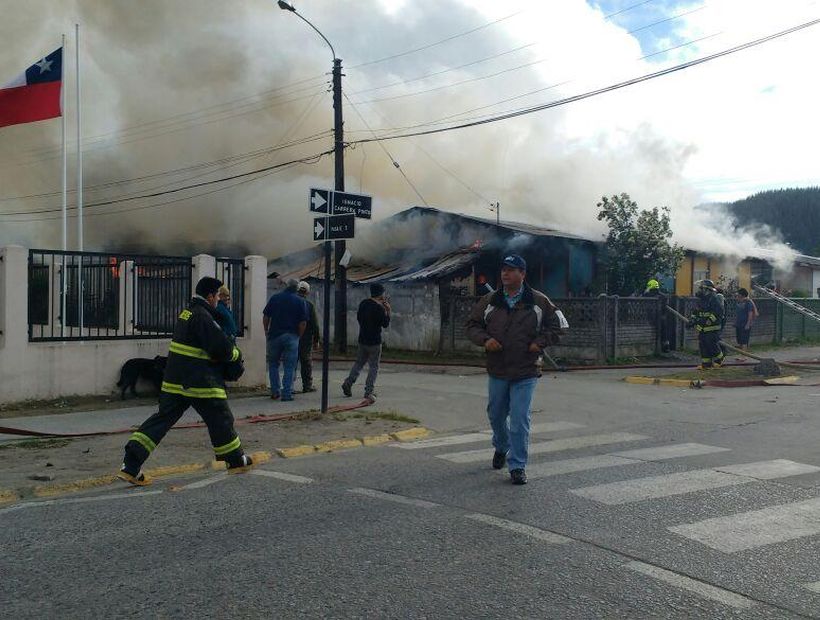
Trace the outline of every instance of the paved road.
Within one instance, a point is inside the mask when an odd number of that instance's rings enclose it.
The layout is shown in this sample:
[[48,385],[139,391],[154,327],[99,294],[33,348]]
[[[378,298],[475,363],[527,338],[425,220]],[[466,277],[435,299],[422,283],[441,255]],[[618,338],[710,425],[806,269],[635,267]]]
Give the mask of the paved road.
[[268,463],[251,475],[206,474],[163,483],[147,490],[116,489],[92,495],[0,508],[0,609],[10,617],[357,618],[783,618],[820,617],[820,458],[815,447],[820,428],[815,410],[820,388],[779,388],[690,390],[624,385],[613,372],[560,375],[538,385],[527,487],[511,487],[505,474],[491,470],[489,445],[481,410],[484,377],[400,371],[383,374],[380,404],[421,416],[429,426],[445,431],[430,440]]

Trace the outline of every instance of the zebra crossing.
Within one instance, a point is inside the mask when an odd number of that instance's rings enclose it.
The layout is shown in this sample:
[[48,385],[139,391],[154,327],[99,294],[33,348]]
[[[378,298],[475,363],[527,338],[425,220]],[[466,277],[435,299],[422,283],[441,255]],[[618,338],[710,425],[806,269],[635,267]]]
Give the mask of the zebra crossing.
[[[623,432],[599,433],[575,423],[552,422],[533,425],[527,473],[531,483],[538,485],[541,480],[550,479],[553,488],[559,477],[572,475],[566,492],[605,511],[683,496],[698,503],[698,494],[730,487],[754,485],[820,472],[820,467],[780,458],[756,461],[741,459],[732,461],[733,451],[728,447],[688,442],[651,444],[653,438],[647,435]],[[820,497],[738,512],[728,507],[727,514],[686,523],[660,524],[668,534],[725,554],[733,554],[820,535]],[[395,446],[404,450],[429,451],[426,455],[454,466],[489,462],[494,450],[488,447],[491,433],[484,431],[431,439]],[[702,590],[701,595],[737,607],[745,607],[750,601],[707,586],[695,585],[673,573],[638,562],[632,562],[627,568],[664,582],[694,591]],[[528,526],[519,526],[498,518],[485,515],[471,518],[489,525],[540,538],[547,542],[567,542],[556,533],[544,534]],[[584,474],[615,468],[620,472],[615,482],[583,485]],[[647,464],[674,462],[678,471],[647,476]],[[590,450],[593,454],[560,458],[562,452]],[[820,582],[800,585],[802,590],[820,593]],[[704,467],[704,460],[712,456],[726,464]],[[446,449],[481,443],[485,446],[451,451]],[[686,459],[697,458],[698,466],[687,468]],[[551,433],[562,433],[554,438],[540,436]],[[640,444],[630,449],[622,444]]]

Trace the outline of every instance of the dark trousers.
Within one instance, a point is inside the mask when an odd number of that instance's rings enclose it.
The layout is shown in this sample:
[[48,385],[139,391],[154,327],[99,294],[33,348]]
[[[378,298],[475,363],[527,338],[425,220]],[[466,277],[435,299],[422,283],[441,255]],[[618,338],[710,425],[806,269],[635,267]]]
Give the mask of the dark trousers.
[[202,418],[207,427],[217,460],[225,460],[230,464],[239,463],[243,454],[240,440],[234,429],[234,419],[226,399],[209,399],[195,398],[162,392],[159,401],[159,410],[142,423],[138,430],[132,434],[125,447],[125,466],[130,473],[136,473],[168,432],[189,407],[193,407]]
[[303,389],[306,389],[313,386],[313,371],[311,355],[312,353],[312,338],[303,338],[300,340],[299,347],[299,360],[302,385]]
[[724,354],[722,348],[719,343],[721,334],[718,332],[703,332],[699,334],[699,348],[703,367],[711,367],[715,364],[721,364],[724,358]]

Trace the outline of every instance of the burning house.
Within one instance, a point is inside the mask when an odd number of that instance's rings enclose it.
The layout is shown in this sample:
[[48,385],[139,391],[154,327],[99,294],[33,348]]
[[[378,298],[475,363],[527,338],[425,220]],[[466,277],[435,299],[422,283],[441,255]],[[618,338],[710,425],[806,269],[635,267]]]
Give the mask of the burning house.
[[[441,211],[433,208],[413,207],[376,224],[361,238],[350,244],[353,257],[348,267],[348,332],[351,342],[355,341],[357,330],[355,312],[359,302],[368,294],[368,285],[377,282],[384,284],[394,310],[391,328],[386,336],[388,345],[395,348],[433,351],[441,349],[444,327],[451,316],[455,299],[466,301],[498,286],[499,268],[503,255],[512,252],[522,255],[528,263],[528,280],[532,286],[556,298],[588,295],[596,273],[597,245],[589,239],[550,229],[519,223],[493,220]],[[313,248],[273,260],[269,265],[273,289],[289,278],[306,280],[313,285],[312,297],[321,313],[323,300],[319,293],[324,271],[321,247]]]

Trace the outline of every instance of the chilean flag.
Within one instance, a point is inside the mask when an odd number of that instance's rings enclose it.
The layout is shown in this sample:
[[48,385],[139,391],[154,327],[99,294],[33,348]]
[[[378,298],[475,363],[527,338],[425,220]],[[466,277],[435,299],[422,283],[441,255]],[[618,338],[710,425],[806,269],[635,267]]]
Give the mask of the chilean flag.
[[21,75],[0,88],[0,127],[33,122],[61,116],[62,56],[62,48],[59,48],[30,67]]

